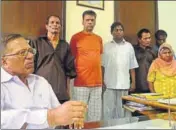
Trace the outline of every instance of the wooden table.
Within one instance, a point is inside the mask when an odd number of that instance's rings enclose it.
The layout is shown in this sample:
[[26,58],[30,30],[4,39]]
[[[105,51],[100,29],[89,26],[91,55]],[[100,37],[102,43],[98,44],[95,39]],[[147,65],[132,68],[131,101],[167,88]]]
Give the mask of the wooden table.
[[165,109],[169,109],[170,107],[170,110],[175,111],[176,111],[176,105],[173,105],[163,104],[153,100],[142,99],[137,97],[128,95],[129,96],[123,96],[122,99],[127,101],[131,101],[142,104],[156,108]]
[[85,122],[84,124],[84,128],[82,129],[89,129],[100,128],[102,124],[102,122],[100,121],[97,121],[93,122]]
[[[130,96],[123,96],[122,99],[127,101],[131,101],[139,103],[150,106],[158,108],[166,109],[166,111],[169,107],[172,111],[175,111],[174,113],[171,113],[172,117],[172,120],[176,120],[176,110],[176,106],[171,105],[169,106],[170,105],[160,103],[156,101],[151,101],[143,99],[138,99],[140,98],[135,97],[128,95]],[[163,119],[168,120],[168,114],[167,112],[161,113],[157,111],[141,111],[140,113],[148,117],[150,118],[148,119]],[[103,121],[97,121],[95,122],[85,122],[84,127],[84,129],[89,129],[98,128],[102,127],[103,123]]]
[[[123,96],[122,99],[127,101],[131,101],[142,104],[156,108],[158,108],[162,110],[168,110],[170,107],[171,113],[171,120],[176,120],[176,106],[174,105],[163,104],[156,101],[154,101],[143,99],[133,96],[127,95],[129,96]],[[167,111],[165,112],[163,112],[155,110],[149,110],[145,111],[139,111],[137,112],[143,115],[147,116],[151,119],[163,119],[167,120],[169,119],[169,115]]]
[[[104,122],[102,121],[97,121],[93,122],[85,122],[84,124],[84,128],[82,129],[93,129],[98,128],[105,127]],[[149,115],[148,119],[145,120],[149,120],[152,119],[150,120],[155,119],[161,119],[168,120],[169,118],[168,117],[168,113],[157,113],[157,114],[154,112],[151,114],[148,110],[149,114],[148,112]],[[171,117],[171,120],[176,120],[176,112],[175,115]],[[146,114],[147,116],[147,111]],[[143,121],[145,121],[144,119]]]
[[[84,124],[84,128],[82,129],[92,129],[104,127],[108,127],[107,123],[106,123],[103,121],[97,121],[95,122],[85,122]],[[158,116],[158,114],[153,115],[153,118],[148,118],[147,120],[147,118],[144,120],[140,120],[139,118],[139,122],[149,120],[157,119],[161,119],[168,120],[168,114],[166,113],[159,113],[163,115],[162,116]],[[109,126],[111,126],[120,125],[118,124],[112,123],[114,124]],[[114,119],[111,120],[114,122],[113,120],[116,120]],[[128,123],[130,122],[126,123],[126,124],[130,124]],[[174,120],[173,117],[172,120]]]

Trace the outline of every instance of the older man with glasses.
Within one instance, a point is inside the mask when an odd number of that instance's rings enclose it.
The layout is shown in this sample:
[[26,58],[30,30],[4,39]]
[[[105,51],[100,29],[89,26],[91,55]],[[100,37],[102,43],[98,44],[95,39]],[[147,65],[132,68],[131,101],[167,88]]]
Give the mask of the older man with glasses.
[[58,125],[70,125],[74,123],[78,128],[83,128],[83,122],[86,109],[86,105],[84,103],[77,101],[69,101],[61,105],[57,99],[52,89],[50,84],[42,77],[30,73],[34,72],[34,55],[36,54],[36,50],[30,47],[25,39],[21,35],[17,34],[13,34],[6,37],[3,43],[4,50],[1,59],[1,65],[2,63],[1,70],[1,129],[34,129],[53,128]]

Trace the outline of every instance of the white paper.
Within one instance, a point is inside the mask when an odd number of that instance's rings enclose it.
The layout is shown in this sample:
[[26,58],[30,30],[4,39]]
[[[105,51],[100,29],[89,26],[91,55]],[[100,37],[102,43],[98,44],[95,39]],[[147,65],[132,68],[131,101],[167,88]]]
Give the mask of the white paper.
[[162,103],[169,104],[169,100],[170,100],[170,104],[175,105],[176,105],[176,98],[171,98],[173,99],[159,99],[158,102]]

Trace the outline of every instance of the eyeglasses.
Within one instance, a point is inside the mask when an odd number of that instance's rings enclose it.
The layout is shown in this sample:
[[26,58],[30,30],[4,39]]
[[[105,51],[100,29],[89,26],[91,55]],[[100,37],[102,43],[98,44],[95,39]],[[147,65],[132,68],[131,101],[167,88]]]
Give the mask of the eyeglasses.
[[16,55],[21,56],[23,57],[28,55],[29,52],[33,54],[34,56],[36,53],[36,49],[32,48],[28,48],[30,49],[25,49],[21,50],[16,53],[12,54],[7,54],[2,57],[8,56],[12,56]]

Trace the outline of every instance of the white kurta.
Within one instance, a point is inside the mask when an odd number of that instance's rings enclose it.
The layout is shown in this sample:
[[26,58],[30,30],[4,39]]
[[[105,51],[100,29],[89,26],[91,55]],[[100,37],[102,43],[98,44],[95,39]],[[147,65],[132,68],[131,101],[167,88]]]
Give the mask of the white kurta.
[[123,110],[122,96],[128,95],[128,90],[130,87],[130,69],[137,68],[138,66],[133,47],[130,43],[124,40],[120,43],[116,43],[115,41],[111,41],[105,44],[104,49],[102,64],[104,66],[105,70],[104,77],[104,81],[106,85],[107,89],[105,91],[103,95],[103,119],[105,120],[121,118],[132,115],[130,113],[124,109]]
[[50,108],[55,108],[60,105],[52,89],[50,84],[42,77],[36,75],[30,74],[27,79],[29,87],[29,90],[27,87],[17,76],[13,76],[8,73],[2,68],[1,69],[1,128],[4,129],[19,129],[24,125],[22,124],[27,123],[27,129],[39,129],[48,128],[47,115],[47,110]]
[[124,40],[120,43],[116,43],[115,41],[111,41],[105,44],[104,48],[104,52],[102,58],[102,66],[104,66],[105,70],[104,79],[105,85],[106,83],[107,88],[114,89],[129,89],[130,87],[130,77],[129,70],[138,67],[138,64],[135,55],[134,50],[131,44],[129,43]]

